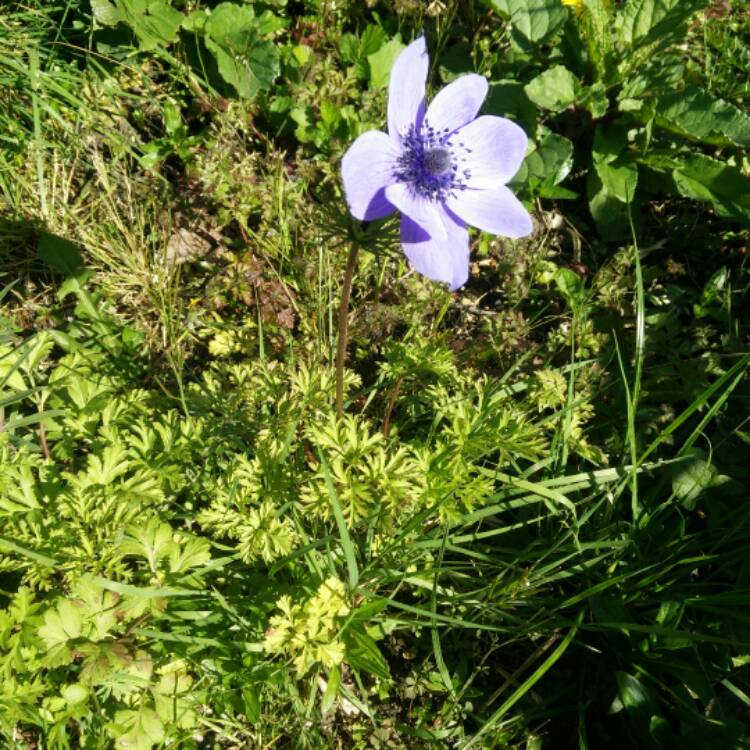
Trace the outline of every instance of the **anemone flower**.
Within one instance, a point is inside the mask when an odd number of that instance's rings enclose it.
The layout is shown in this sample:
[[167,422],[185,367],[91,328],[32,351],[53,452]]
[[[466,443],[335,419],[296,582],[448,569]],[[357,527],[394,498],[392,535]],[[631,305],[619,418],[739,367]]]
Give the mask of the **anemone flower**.
[[462,286],[468,278],[469,253],[468,224],[495,235],[517,238],[532,233],[531,217],[506,185],[522,163],[528,138],[520,127],[503,117],[476,116],[488,92],[488,82],[482,75],[470,74],[461,76],[442,89],[427,106],[425,96],[428,62],[424,35],[405,47],[392,68],[388,96],[388,133],[369,131],[357,138],[342,159],[342,175],[345,194],[350,211],[357,219],[370,221],[401,211],[401,244],[412,267],[430,279],[447,283],[452,291]]

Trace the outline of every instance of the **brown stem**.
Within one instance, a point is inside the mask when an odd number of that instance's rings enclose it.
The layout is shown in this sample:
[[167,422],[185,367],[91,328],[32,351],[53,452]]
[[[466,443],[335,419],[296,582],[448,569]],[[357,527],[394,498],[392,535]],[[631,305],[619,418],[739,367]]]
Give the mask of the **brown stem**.
[[398,396],[403,378],[398,378],[392,390],[386,409],[383,425],[383,434],[387,439],[392,413],[396,399]]
[[51,456],[46,436],[46,430],[43,421],[39,421],[39,432],[40,442],[45,459],[50,459]]
[[349,251],[342,289],[338,326],[338,345],[336,363],[336,414],[339,419],[343,413],[343,389],[344,367],[346,358],[348,338],[348,324],[349,302],[354,272],[358,256],[359,249],[357,244],[353,243]]

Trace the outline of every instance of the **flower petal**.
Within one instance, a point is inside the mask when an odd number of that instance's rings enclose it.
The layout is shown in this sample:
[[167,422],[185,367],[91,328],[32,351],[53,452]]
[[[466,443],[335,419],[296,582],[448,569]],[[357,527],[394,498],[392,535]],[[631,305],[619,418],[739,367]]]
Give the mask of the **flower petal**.
[[446,282],[452,291],[462,286],[468,278],[469,260],[469,246],[468,231],[462,222],[441,209],[447,231],[446,237],[442,239],[432,237],[406,215],[402,216],[401,225],[401,242],[406,256],[411,266],[422,275],[434,281]]
[[488,82],[483,76],[475,74],[467,74],[456,79],[441,90],[432,100],[427,110],[425,122],[437,132],[445,130],[449,133],[474,120],[486,96],[488,89]]
[[396,60],[390,73],[388,107],[388,132],[394,138],[399,138],[407,132],[411,126],[420,127],[425,112],[425,90],[429,61],[426,49],[425,36],[421,35],[404,49]]
[[457,192],[446,200],[446,206],[462,220],[471,225],[493,234],[513,238],[523,237],[531,234],[533,228],[531,217],[521,203],[507,187],[500,185],[490,189],[482,190],[470,188]]
[[515,175],[524,159],[528,141],[526,134],[520,127],[508,119],[485,114],[459,129],[451,140],[461,143],[468,151],[461,154],[461,170],[467,170],[471,173],[466,183],[471,187],[487,188],[506,183]]
[[446,239],[447,233],[444,219],[445,215],[439,204],[415,193],[406,183],[398,182],[386,187],[385,192],[386,198],[404,214],[417,224],[431,237],[439,239]]
[[395,141],[381,131],[369,131],[358,137],[347,151],[342,160],[341,169],[345,195],[352,215],[361,220],[371,220],[389,215],[395,210],[394,205],[388,201],[385,195],[385,187],[392,182],[395,162],[399,155],[399,148]]

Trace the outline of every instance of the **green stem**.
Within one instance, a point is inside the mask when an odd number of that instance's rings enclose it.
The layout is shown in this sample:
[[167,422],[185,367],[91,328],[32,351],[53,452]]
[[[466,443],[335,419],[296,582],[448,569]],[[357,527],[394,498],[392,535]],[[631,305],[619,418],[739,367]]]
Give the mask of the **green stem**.
[[359,248],[355,242],[349,251],[343,284],[339,313],[338,330],[338,345],[336,363],[336,415],[340,418],[343,413],[343,389],[344,367],[346,358],[348,338],[348,322],[349,304],[354,272],[358,256]]

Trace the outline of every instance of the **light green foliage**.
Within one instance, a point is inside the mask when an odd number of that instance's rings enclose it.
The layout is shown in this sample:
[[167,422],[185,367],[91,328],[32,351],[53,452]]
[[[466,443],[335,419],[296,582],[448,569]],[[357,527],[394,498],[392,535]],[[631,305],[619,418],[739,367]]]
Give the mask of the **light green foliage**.
[[[364,422],[346,414],[341,421],[331,416],[327,421],[308,426],[307,437],[315,448],[326,455],[335,489],[347,520],[353,523],[374,513],[383,514],[386,529],[389,519],[397,513],[410,510],[421,500],[424,478],[419,464],[412,452],[404,446],[389,450],[382,433],[372,432]],[[316,513],[328,518],[332,518],[324,472],[314,463],[316,470],[311,482],[302,488],[301,500]]]
[[336,578],[328,578],[320,584],[313,596],[309,597],[303,604],[295,604],[289,595],[281,597],[276,603],[276,608],[281,610],[281,614],[272,615],[263,645],[266,651],[272,654],[281,654],[291,659],[298,677],[302,677],[317,663],[328,669],[339,666],[344,658],[344,643],[339,637],[340,621],[350,612],[344,584]]
[[559,65],[549,68],[525,86],[525,91],[530,100],[540,107],[556,112],[560,112],[577,102],[580,97],[580,84],[576,77],[564,66]]
[[376,88],[380,88],[387,85],[390,75],[390,71],[396,59],[405,46],[397,37],[385,43],[375,52],[369,54],[367,58],[369,65],[371,85]]
[[[430,2],[150,2],[146,0],[52,3],[29,0],[0,13],[0,129],[0,745],[19,750],[134,750],[273,747],[431,750],[488,747],[610,746],[613,738],[643,748],[739,748],[747,735],[748,657],[747,374],[747,115],[750,28],[743,4],[638,0]],[[517,242],[471,229],[470,281],[456,294],[407,270],[395,219],[352,222],[340,192],[340,157],[358,133],[385,126],[386,85],[397,50],[424,30],[431,58],[428,95],[469,71],[485,74],[491,86],[481,112],[515,119],[529,135],[529,153],[510,186],[534,212],[535,234]],[[342,272],[351,242],[362,242],[351,301],[343,418],[335,417],[333,365]]]
[[[259,560],[269,563],[290,553],[297,544],[297,533],[291,520],[280,513],[280,508],[287,499],[291,499],[293,485],[285,469],[285,459],[278,453],[269,455],[266,451],[261,458],[249,460],[243,456],[237,456],[235,467],[218,487],[214,502],[198,516],[198,521],[203,527],[237,540],[239,554],[245,562],[250,563]],[[285,490],[290,494],[284,498]]]

